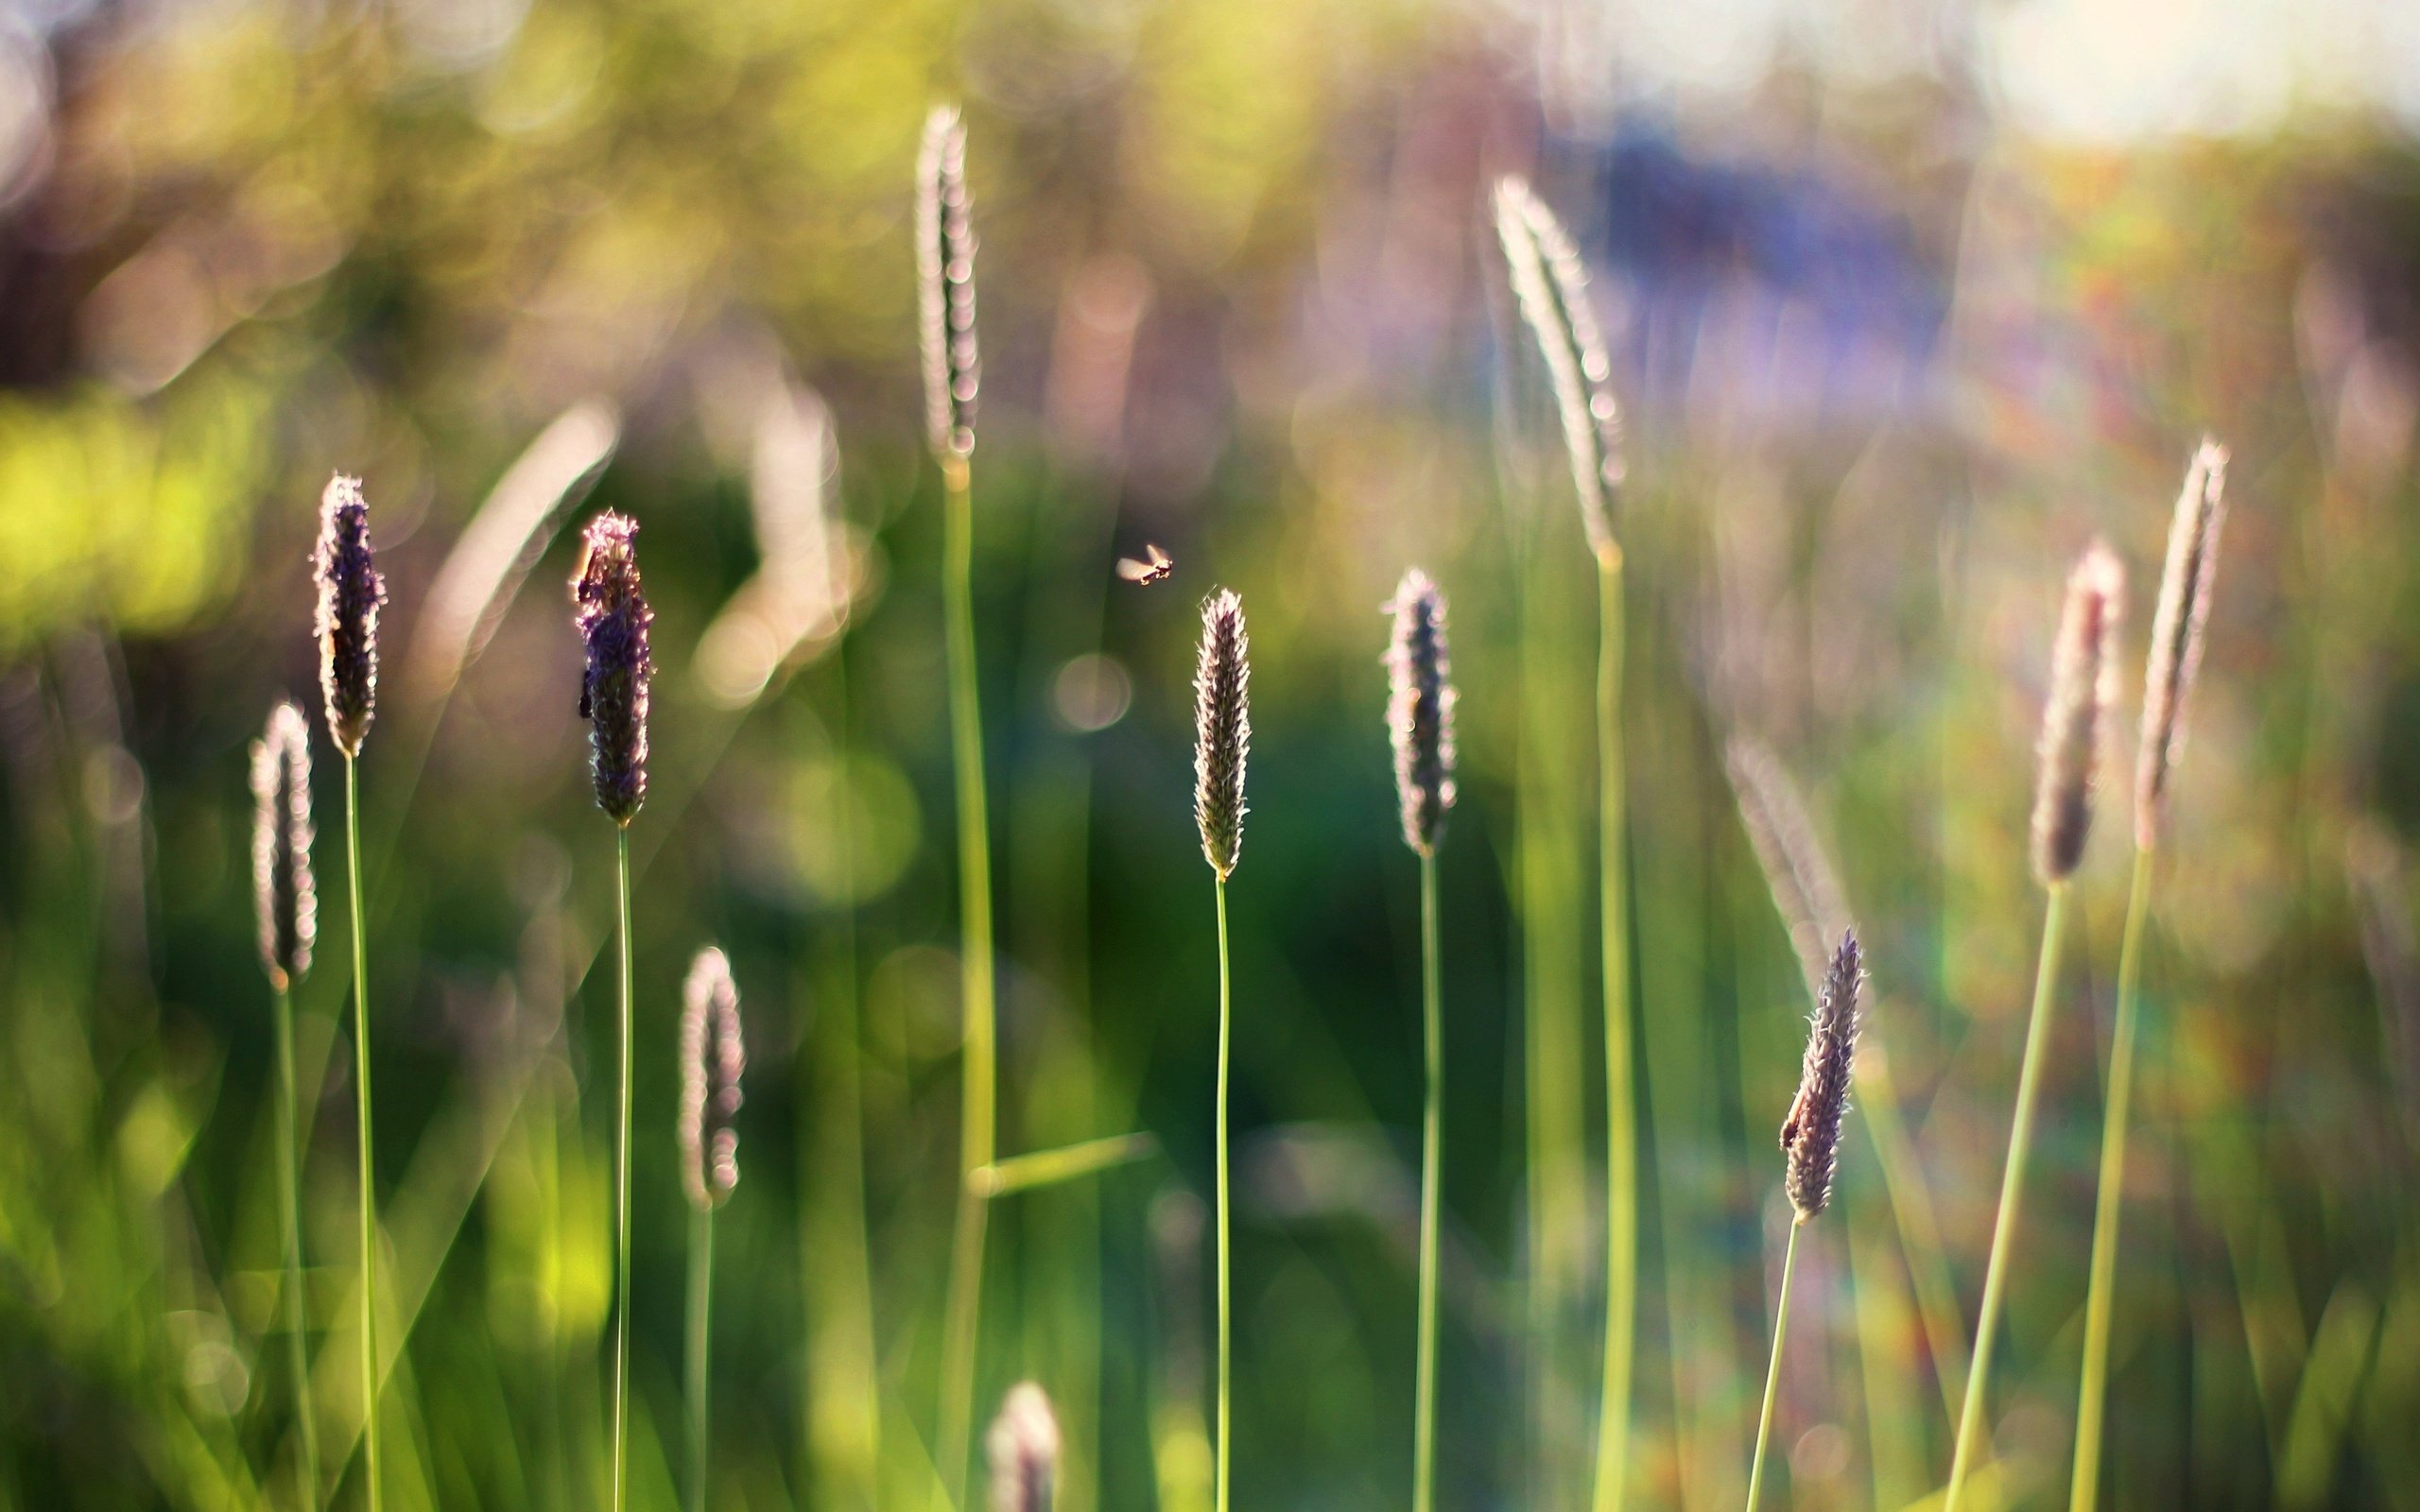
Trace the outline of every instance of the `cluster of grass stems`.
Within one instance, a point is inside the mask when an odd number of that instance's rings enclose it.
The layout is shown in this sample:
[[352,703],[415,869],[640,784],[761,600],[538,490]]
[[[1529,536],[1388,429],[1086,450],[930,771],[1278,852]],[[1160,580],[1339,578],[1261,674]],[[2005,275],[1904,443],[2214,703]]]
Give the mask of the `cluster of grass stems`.
[[[1790,1211],[1746,1499],[1753,1512],[1763,1492],[1802,1232],[1829,1202],[1853,1076],[1867,1080],[1876,1142],[1956,1435],[1942,1503],[1957,1512],[1987,1451],[1987,1387],[2013,1265],[2063,946],[2113,709],[2125,577],[2113,553],[2096,544],[2070,578],[2046,710],[2033,822],[2033,868],[2046,892],[2040,952],[1972,1349],[1960,1356],[1930,1210],[1876,1052],[1856,1059],[1866,966],[1834,872],[1779,765],[1749,740],[1734,741],[1730,766],[1748,832],[1806,966],[1811,1022],[1799,1089],[1781,1131]],[[989,1205],[1006,1194],[1080,1178],[1146,1153],[1149,1137],[1124,1134],[1000,1160],[990,842],[974,590],[975,245],[963,122],[947,108],[928,119],[917,183],[928,441],[942,483],[942,590],[957,828],[962,1018],[959,1159],[934,1425],[936,1507],[967,1505]],[[1576,248],[1543,201],[1517,180],[1504,181],[1495,210],[1510,280],[1553,392],[1597,587],[1595,785],[1605,1106],[1603,1331],[1590,1507],[1617,1512],[1630,1478],[1638,1196],[1624,727],[1625,557],[1616,530],[1625,463],[1611,371]],[[2070,1504],[2095,1504],[2152,859],[2209,607],[2225,454],[2204,443],[2179,502],[2153,632],[2135,796],[2135,855],[2126,914],[2091,1263]],[[651,613],[640,582],[633,521],[608,512],[588,525],[572,585],[596,801],[614,826],[614,1334],[610,1391],[610,1506],[627,1505],[634,1037],[631,832],[648,797]],[[1444,1011],[1438,893],[1439,845],[1455,798],[1453,709],[1443,593],[1415,568],[1392,599],[1388,719],[1404,836],[1418,864],[1423,1091],[1411,1481],[1413,1512],[1436,1506]],[[358,1150],[358,1310],[363,1498],[375,1510],[382,1497],[377,1219],[359,765],[375,709],[379,610],[385,601],[360,483],[338,475],[323,497],[317,620],[327,736],[342,757]],[[262,949],[273,994],[283,1286],[299,1425],[298,1503],[318,1506],[325,1493],[306,1355],[300,1128],[291,998],[316,938],[307,729],[300,712],[281,704],[253,757]],[[1195,816],[1215,888],[1217,1062],[1213,1088],[1216,1332],[1212,1505],[1227,1512],[1233,1463],[1230,1063],[1235,1016],[1228,890],[1241,858],[1250,729],[1250,647],[1241,599],[1223,589],[1205,598],[1196,677]],[[741,1067],[739,993],[720,951],[701,950],[683,991],[680,1136],[691,1217],[683,1368],[688,1508],[708,1505],[715,1215],[735,1191]],[[994,1512],[1038,1512],[1051,1503],[1061,1448],[1048,1400],[1029,1383],[1011,1392],[986,1441]],[[1546,1145],[1562,1133],[1531,1107],[1532,1204],[1552,1202]],[[1548,800],[1524,760],[1522,805]],[[1551,1230],[1532,1206],[1533,1252]],[[1525,612],[1523,663],[1539,654]]]

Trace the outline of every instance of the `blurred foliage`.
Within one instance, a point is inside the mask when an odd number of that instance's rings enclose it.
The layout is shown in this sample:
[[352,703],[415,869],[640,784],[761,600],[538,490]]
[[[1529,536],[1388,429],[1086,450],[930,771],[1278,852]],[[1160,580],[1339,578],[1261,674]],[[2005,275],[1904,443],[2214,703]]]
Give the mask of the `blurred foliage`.
[[[364,766],[381,1174],[398,1346],[388,1399],[391,1506],[587,1508],[599,1502],[610,1278],[610,841],[582,773],[559,509],[531,540],[458,681],[402,677],[457,543],[525,446],[576,402],[604,396],[621,444],[579,507],[641,521],[659,618],[655,795],[635,832],[640,1043],[635,1505],[673,1505],[678,1450],[680,1220],[670,1132],[680,968],[707,940],[729,950],[751,1023],[742,1181],[722,1217],[717,1343],[717,1507],[906,1507],[927,1496],[939,1310],[955,1176],[956,930],[937,584],[938,483],[918,451],[908,227],[914,135],[929,100],[967,99],[982,245],[979,605],[1002,942],[1007,1154],[1141,1128],[1160,1153],[1079,1182],[1001,1199],[980,1398],[1030,1374],[1059,1402],[1070,1447],[1063,1512],[1201,1505],[1212,986],[1209,889],[1186,811],[1193,600],[1214,581],[1244,594],[1255,650],[1256,752],[1236,885],[1237,1505],[1375,1508],[1404,1501],[1409,1472],[1418,1093],[1414,874],[1391,816],[1376,607],[1402,569],[1445,584],[1462,687],[1463,797],[1443,856],[1449,1088],[1442,1505],[1569,1504],[1592,1416],[1599,1270],[1585,556],[1481,221],[1489,180],[1517,170],[1567,212],[1595,268],[1631,419],[1633,848],[1647,1201],[1634,1505],[1737,1504],[1778,1264],[1778,1160],[1805,1009],[1796,966],[1731,810],[1720,753],[1753,733],[1798,775],[1836,849],[1876,974],[1875,1040],[1940,1225],[1940,1254],[1907,1239],[1873,1145],[1854,1129],[1800,1273],[1777,1477],[1795,1506],[1906,1505],[1937,1485],[1950,1430],[1917,1306],[1929,1265],[1971,1310],[2006,1127],[2039,902],[2022,851],[2031,744],[2065,565],[2104,533],[2135,573],[2128,706],[2172,494],[2194,438],[2231,445],[2234,507],[2149,971],[2109,1442],[2116,1505],[2420,1507],[2420,154],[2350,112],[2227,139],[2051,140],[2001,118],[1979,62],[1831,72],[1787,55],[1727,95],[1647,81],[1574,99],[1576,19],[1491,6],[422,0],[36,9],[0,26],[0,63],[37,80],[32,128],[0,113],[0,1509],[294,1505],[278,1269],[267,991],[251,960],[244,752],[271,700],[308,695],[311,503],[333,469],[366,478],[394,591],[389,684]],[[2122,901],[2123,782],[2098,829],[1996,1389],[2007,1504],[2048,1504],[2065,1482],[2099,1126],[2100,1038]],[[313,1351],[331,1474],[358,1419],[343,926],[300,997]],[[831,406],[830,618],[772,614],[775,407],[813,386]],[[779,667],[717,682],[698,648],[714,627]],[[1110,563],[1147,540],[1178,563],[1170,586],[1115,586]],[[320,872],[338,868],[333,770],[322,764]],[[1529,1169],[1563,1207],[1531,1252]]]

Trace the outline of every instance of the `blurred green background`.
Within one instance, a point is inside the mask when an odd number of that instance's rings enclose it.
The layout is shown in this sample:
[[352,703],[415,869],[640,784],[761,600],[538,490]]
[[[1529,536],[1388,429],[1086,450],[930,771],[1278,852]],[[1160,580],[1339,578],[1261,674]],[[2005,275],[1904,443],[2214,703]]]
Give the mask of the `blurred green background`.
[[[2031,757],[2065,564],[2096,532],[2134,569],[2128,709],[2170,504],[2196,438],[2233,448],[2232,517],[2149,957],[2109,1433],[2113,1504],[2420,1508],[2420,25],[2384,3],[2197,12],[2041,3],[1652,11],[1515,0],[16,0],[0,7],[0,1509],[296,1506],[291,1383],[279,1307],[268,997],[252,948],[246,750],[272,702],[316,705],[306,553],[331,470],[364,477],[391,589],[380,717],[363,761],[392,1371],[388,1505],[589,1509],[601,1503],[610,1280],[612,827],[593,809],[560,586],[571,531],[611,506],[641,521],[658,610],[653,798],[634,831],[639,1058],[634,1505],[669,1507],[681,1476],[680,1291],[685,1237],[671,1125],[678,985],[694,950],[731,953],[752,1047],[737,1196],[722,1213],[714,1443],[721,1509],[925,1504],[959,1107],[952,823],[938,592],[939,480],[922,451],[909,225],[916,133],[929,103],[963,99],[977,202],[986,390],[975,467],[983,688],[1002,946],[1003,1147],[1011,1153],[1140,1129],[1150,1157],[1090,1179],[1001,1199],[993,1221],[978,1401],[1040,1380],[1069,1440],[1063,1512],[1205,1507],[1212,890],[1188,816],[1194,603],[1215,582],[1238,589],[1253,633],[1256,738],[1242,868],[1233,886],[1236,984],[1236,1505],[1378,1508],[1408,1501],[1419,1105],[1415,869],[1393,817],[1375,610],[1414,562],[1453,598],[1463,802],[1442,850],[1448,1074],[1441,1504],[1571,1507],[1586,1484],[1601,1224],[1588,565],[1541,376],[1503,286],[1486,191],[1530,173],[1583,243],[1629,410],[1629,710],[1646,1201],[1631,1504],[1721,1508],[1743,1495],[1786,1208],[1774,1131],[1802,1046],[1798,964],[1743,837],[1722,766],[1735,736],[1764,741],[1806,789],[1867,942],[1884,1056],[1933,1242],[1909,1242],[1869,1136],[1871,1081],[1801,1264],[1772,1493],[1802,1508],[1906,1505],[1939,1486],[1950,1444],[1935,1344],[1963,1351],[1994,1205],[2041,900],[2027,879]],[[2002,1505],[2052,1505],[2067,1483],[2127,785],[2113,782],[2083,882],[1996,1392]],[[333,1462],[358,1430],[338,769],[320,753],[320,966],[299,997],[310,1155],[305,1179],[322,1443]],[[1172,584],[1115,584],[1111,563],[1164,543]]]

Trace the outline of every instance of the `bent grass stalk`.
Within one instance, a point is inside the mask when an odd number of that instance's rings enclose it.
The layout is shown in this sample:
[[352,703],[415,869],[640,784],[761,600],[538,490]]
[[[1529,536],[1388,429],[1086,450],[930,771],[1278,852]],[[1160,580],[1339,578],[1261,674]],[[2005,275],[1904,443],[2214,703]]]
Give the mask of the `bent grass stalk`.
[[1943,1512],[1956,1512],[1981,1435],[1985,1396],[2031,1141],[2040,1074],[2055,994],[2055,981],[2070,885],[2063,880],[2049,884],[2035,988],[2022,1059],[2010,1143],[1973,1347]]
[[2116,1265],[2120,1226],[2133,1068],[2139,1018],[2139,954],[2149,909],[2153,850],[2137,849],[2120,951],[2107,1100],[2098,1177],[2095,1229],[2090,1263],[2083,1358],[2070,1496],[2070,1512],[2091,1512],[2098,1496]]

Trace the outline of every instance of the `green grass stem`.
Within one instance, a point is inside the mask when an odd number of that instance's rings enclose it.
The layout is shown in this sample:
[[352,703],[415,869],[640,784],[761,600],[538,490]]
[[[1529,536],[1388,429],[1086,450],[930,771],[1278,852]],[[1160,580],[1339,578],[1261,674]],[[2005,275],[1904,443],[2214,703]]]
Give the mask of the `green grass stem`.
[[2140,950],[2149,910],[2153,851],[2136,850],[2121,946],[2089,1276],[2083,1357],[2070,1495],[2070,1512],[2092,1512],[2097,1501],[2106,1400],[2108,1355],[2112,1320],[2134,1061],[2139,1021]]
[[1433,1505],[1436,1399],[1438,1230],[1441,1177],[1443,1039],[1438,935],[1436,866],[1433,852],[1420,855],[1421,927],[1425,1081],[1420,1230],[1413,1503],[1414,1512],[1429,1512]]
[[1230,1222],[1229,1098],[1231,1023],[1231,982],[1226,880],[1219,876],[1216,883],[1219,979],[1215,1129],[1216,1161],[1217,1390],[1214,1512],[1229,1512],[1232,1423],[1230,1392],[1232,1323]]
[[686,1504],[690,1512],[705,1512],[709,1488],[709,1437],[710,1349],[715,1245],[715,1212],[710,1207],[692,1210],[684,1359],[689,1486]]
[[1626,857],[1625,768],[1621,721],[1625,639],[1622,561],[1618,549],[1609,545],[1599,557],[1599,636],[1597,696],[1599,818],[1599,870],[1607,1123],[1607,1235],[1604,1360],[1593,1503],[1594,1512],[1619,1512],[1626,1482],[1634,1327],[1637,1209],[1635,1173],[1636,1116],[1633,1083]]
[[297,1136],[299,1118],[291,991],[280,985],[273,991],[277,1094],[276,1128],[280,1212],[284,1252],[285,1310],[300,1453],[298,1468],[298,1506],[317,1507],[320,1494],[316,1416],[310,1388],[300,1199],[301,1147]]
[[964,1505],[989,1204],[974,1191],[974,1176],[993,1161],[996,1116],[993,936],[988,826],[972,590],[971,479],[966,458],[951,454],[942,458],[946,493],[943,581],[947,625],[947,656],[959,854],[963,1044],[959,1194],[947,1296],[939,1442],[942,1480],[950,1506]]
[[2063,881],[2049,885],[2033,1002],[2030,1013],[2003,1181],[1948,1481],[1941,1512],[1955,1512],[1983,1436],[1984,1400],[2019,1212],[2051,1011],[2055,1004],[2057,967],[2071,885]]
[[612,1512],[624,1512],[627,1491],[627,1425],[631,1280],[631,1154],[632,1029],[631,915],[630,850],[628,829],[616,828],[617,865],[618,1090],[615,1164],[616,1288],[614,1354],[612,1402]]
[[353,948],[357,1091],[359,1250],[364,1459],[368,1507],[374,1512],[383,1504],[378,1402],[380,1375],[376,1333],[375,1263],[377,1238],[373,1172],[372,1107],[363,900],[360,860],[360,809],[356,758],[345,757],[347,862]]
[[1773,1339],[1747,1494],[1747,1512],[1755,1512],[1758,1503],[1776,1398],[1789,1318],[1791,1283],[1800,1233],[1806,1220],[1794,1215],[1789,1230],[1775,1316]]

